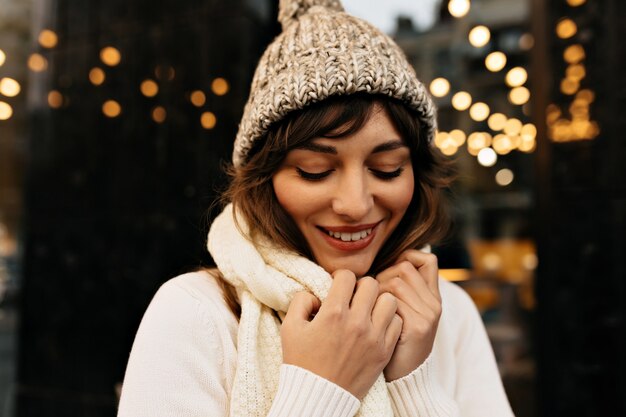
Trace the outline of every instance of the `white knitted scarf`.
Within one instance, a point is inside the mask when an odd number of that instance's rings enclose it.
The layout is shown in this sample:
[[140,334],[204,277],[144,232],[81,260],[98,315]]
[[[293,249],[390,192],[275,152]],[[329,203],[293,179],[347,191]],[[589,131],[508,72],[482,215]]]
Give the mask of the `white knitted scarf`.
[[[278,389],[279,369],[283,361],[280,334],[280,322],[275,313],[284,316],[292,299],[297,292],[307,290],[323,301],[326,297],[332,281],[331,277],[323,268],[306,258],[272,244],[266,239],[249,240],[238,230],[233,217],[233,207],[229,204],[213,223],[208,236],[208,249],[225,279],[236,288],[241,306],[241,315],[238,332],[238,362],[230,400],[230,417],[266,417]],[[394,416],[384,378],[381,374],[362,402],[357,416],[367,417],[372,416],[381,417]],[[237,216],[238,223],[245,235],[249,232],[242,216]]]

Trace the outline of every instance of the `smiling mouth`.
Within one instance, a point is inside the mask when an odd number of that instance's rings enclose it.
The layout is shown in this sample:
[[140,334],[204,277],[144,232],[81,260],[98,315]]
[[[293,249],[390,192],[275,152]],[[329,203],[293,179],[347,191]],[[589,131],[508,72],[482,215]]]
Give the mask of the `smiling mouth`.
[[344,242],[353,242],[361,240],[367,238],[372,232],[373,228],[369,228],[358,232],[349,233],[351,232],[334,232],[329,230],[321,229],[331,237]]

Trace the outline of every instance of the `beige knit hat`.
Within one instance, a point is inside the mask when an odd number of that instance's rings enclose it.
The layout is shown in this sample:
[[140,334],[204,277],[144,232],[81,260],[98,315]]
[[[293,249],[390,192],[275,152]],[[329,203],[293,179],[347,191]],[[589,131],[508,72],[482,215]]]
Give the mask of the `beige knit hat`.
[[254,142],[264,137],[270,125],[284,118],[288,113],[332,96],[364,92],[389,96],[400,100],[417,112],[431,142],[436,130],[436,109],[423,84],[419,81],[404,54],[392,39],[368,23],[345,13],[339,0],[280,0],[278,17],[283,30],[268,47],[261,58],[254,75],[249,96],[234,144],[233,163],[238,167],[243,165]]

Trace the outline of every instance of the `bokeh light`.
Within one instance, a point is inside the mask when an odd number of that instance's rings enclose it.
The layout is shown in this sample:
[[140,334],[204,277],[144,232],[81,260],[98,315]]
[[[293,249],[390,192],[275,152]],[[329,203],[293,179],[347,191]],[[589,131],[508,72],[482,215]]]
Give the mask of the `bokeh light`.
[[489,42],[491,35],[489,30],[486,26],[478,25],[470,30],[468,38],[472,46],[479,48],[485,46]]
[[489,107],[486,103],[478,102],[473,104],[470,108],[470,116],[473,120],[478,122],[486,120],[488,118],[490,111]]
[[571,78],[566,78],[561,81],[560,88],[561,92],[566,95],[572,95],[576,93],[579,89],[580,88],[580,84],[578,80]]
[[103,63],[109,66],[116,66],[120,63],[121,59],[121,54],[118,49],[111,46],[107,46],[100,51],[100,58]]
[[515,105],[522,105],[528,102],[530,98],[530,91],[526,87],[520,86],[522,87],[516,87],[511,90],[508,95],[508,98],[511,103]]
[[206,96],[204,92],[200,90],[197,90],[192,92],[190,96],[190,100],[193,105],[197,107],[200,107],[204,105],[206,101]]
[[212,129],[216,126],[217,120],[216,116],[211,112],[204,112],[201,116],[201,125],[206,129]]
[[477,158],[480,165],[487,167],[490,167],[496,164],[497,160],[497,155],[495,151],[491,148],[487,147],[482,149],[478,153]]
[[504,114],[500,113],[493,113],[493,114],[489,116],[488,123],[489,128],[494,131],[498,131],[503,130],[507,121],[507,117]]
[[0,101],[0,119],[1,121],[8,120],[13,114],[13,110],[11,106],[7,103],[2,101]]
[[152,118],[155,122],[160,124],[162,123],[166,120],[167,114],[166,110],[161,106],[156,106],[152,111]]
[[524,34],[520,36],[519,42],[519,46],[522,50],[527,51],[533,48],[535,42],[534,39],[533,35],[529,33],[524,33]]
[[564,50],[563,57],[566,62],[570,64],[575,64],[585,59],[586,55],[583,46],[579,44],[575,44],[569,46]]
[[1,66],[5,63],[6,59],[6,55],[2,49],[0,49],[0,66]]
[[583,79],[586,75],[586,71],[585,66],[579,63],[580,64],[577,64],[569,65],[566,70],[566,78],[571,78],[571,79],[579,81]]
[[582,5],[586,3],[586,0],[567,0],[568,5],[573,7],[577,7]]
[[505,155],[509,153],[513,150],[514,146],[513,147],[513,142],[510,136],[503,134],[499,134],[493,137],[492,146],[494,151],[501,155]]
[[430,91],[433,96],[438,97],[443,97],[449,93],[450,87],[450,83],[444,78],[440,77],[433,80],[430,84]]
[[51,90],[48,94],[47,98],[48,104],[51,108],[56,109],[62,107],[63,103],[63,96],[60,92],[56,90]]
[[506,168],[499,170],[496,174],[495,179],[497,184],[501,186],[505,186],[509,185],[513,182],[514,178],[514,174],[513,173],[510,169]]
[[464,16],[469,12],[470,8],[470,0],[450,0],[448,4],[448,10],[453,17],[460,18]]
[[463,111],[468,109],[472,103],[472,98],[470,94],[464,91],[461,91],[454,94],[451,101],[454,108],[459,111]]
[[153,97],[157,95],[159,90],[159,88],[156,82],[150,79],[146,79],[141,83],[140,88],[141,91],[144,96],[149,97]]
[[32,53],[29,58],[27,64],[30,70],[34,72],[41,72],[46,70],[48,65],[47,59],[38,53]]
[[466,139],[466,135],[465,134],[462,130],[459,129],[455,129],[449,132],[450,137],[454,142],[457,148],[461,146],[465,143]]
[[573,37],[577,32],[578,28],[575,22],[569,18],[562,18],[557,24],[556,29],[556,33],[559,38],[563,39],[567,39]]
[[105,72],[100,68],[99,67],[95,67],[90,70],[89,75],[90,82],[94,85],[98,86],[103,84],[106,78]]
[[521,67],[517,67],[510,69],[507,73],[505,77],[506,84],[511,87],[516,87],[521,86],[527,81],[528,77],[527,71]]
[[58,41],[58,36],[54,31],[47,29],[43,29],[40,33],[38,37],[38,41],[41,46],[48,49],[53,48],[57,45]]
[[229,89],[229,84],[226,79],[222,78],[216,78],[212,81],[211,88],[211,89],[215,95],[222,96],[228,93]]
[[15,80],[11,78],[7,77],[0,79],[0,94],[1,94],[7,97],[14,97],[18,95],[21,91],[21,87],[19,83]]
[[523,125],[521,121],[515,118],[512,118],[507,120],[503,129],[504,133],[509,136],[514,136],[519,134],[521,130]]
[[104,115],[110,118],[114,118],[119,116],[121,113],[122,109],[120,105],[117,101],[113,100],[108,100],[103,104],[102,109]]
[[506,65],[507,59],[506,55],[503,52],[497,51],[489,54],[485,59],[485,65],[488,70],[493,72],[497,72],[503,69]]

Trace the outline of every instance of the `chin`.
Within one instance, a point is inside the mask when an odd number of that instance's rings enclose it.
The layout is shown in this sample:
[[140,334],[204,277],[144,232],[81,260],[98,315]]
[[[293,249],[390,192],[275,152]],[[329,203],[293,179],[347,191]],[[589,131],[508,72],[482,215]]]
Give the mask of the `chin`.
[[343,258],[324,260],[318,263],[330,274],[340,269],[345,269],[353,272],[356,276],[358,278],[365,276],[370,269],[374,259],[360,259],[352,257],[343,257]]

